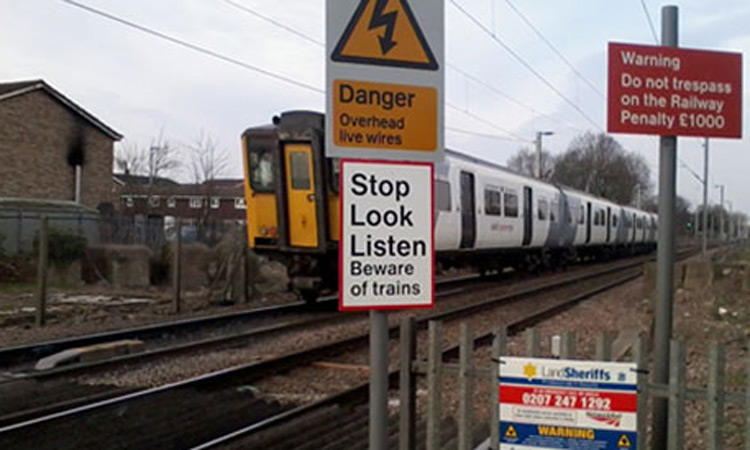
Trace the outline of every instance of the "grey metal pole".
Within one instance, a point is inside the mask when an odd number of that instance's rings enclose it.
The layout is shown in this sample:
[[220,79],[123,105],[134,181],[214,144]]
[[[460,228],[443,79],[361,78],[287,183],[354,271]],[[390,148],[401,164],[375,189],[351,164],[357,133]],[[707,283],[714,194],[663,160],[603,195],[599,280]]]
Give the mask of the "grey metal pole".
[[177,218],[175,223],[176,237],[174,248],[173,263],[173,311],[178,314],[181,310],[181,285],[182,269],[181,265],[182,259],[182,223],[181,219]]
[[44,326],[46,322],[46,303],[48,275],[49,243],[49,236],[48,217],[43,215],[40,219],[38,241],[38,261],[37,284],[36,298],[37,302],[36,309],[36,326]]
[[[660,137],[659,194],[659,222],[657,268],[657,298],[655,311],[654,352],[654,365],[653,382],[660,384],[669,384],[669,370],[670,340],[672,332],[672,316],[674,288],[675,236],[674,224],[675,216],[677,140],[675,136]],[[668,405],[667,400],[655,398],[653,402],[653,449],[662,450],[667,448]],[[662,7],[662,47],[678,47],[678,7],[671,5]]]
[[536,135],[536,142],[535,140],[536,148],[535,171],[535,177],[540,180],[542,177],[542,132],[537,132]]
[[702,252],[703,256],[706,256],[708,243],[708,182],[709,160],[709,141],[706,137],[704,144],[704,157],[703,198],[703,229]]
[[725,213],[724,207],[724,203],[725,185],[718,185],[720,192],[720,202],[719,216],[720,214],[719,221],[719,240],[724,242],[725,238],[725,230],[724,211]]
[[388,416],[387,406],[388,402],[388,317],[385,311],[370,311],[370,378],[369,401],[369,450],[388,450],[388,432],[387,428]]

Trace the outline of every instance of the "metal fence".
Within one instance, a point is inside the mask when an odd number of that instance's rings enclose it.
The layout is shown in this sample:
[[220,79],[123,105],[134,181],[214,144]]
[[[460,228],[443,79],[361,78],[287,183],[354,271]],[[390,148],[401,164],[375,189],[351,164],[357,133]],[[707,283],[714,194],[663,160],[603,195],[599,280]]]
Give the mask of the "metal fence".
[[[10,255],[28,254],[34,251],[34,242],[37,238],[42,217],[47,217],[50,229],[61,233],[84,237],[89,247],[106,244],[139,245],[147,246],[154,252],[160,251],[164,245],[175,241],[175,219],[170,217],[135,215],[131,216],[102,216],[95,212],[83,211],[30,210],[18,208],[14,210],[6,209],[0,210],[0,252]],[[237,224],[217,221],[200,224],[193,221],[182,221],[182,242],[186,244],[200,242],[210,246],[216,245],[226,233],[236,229]]]
[[[399,449],[404,450],[424,447],[428,450],[442,449],[445,438],[442,405],[442,382],[447,377],[453,377],[458,387],[457,433],[451,440],[459,450],[475,449],[473,438],[477,425],[473,419],[475,401],[486,401],[491,413],[483,429],[489,431],[491,437],[479,448],[499,449],[499,397],[498,380],[500,357],[506,356],[507,330],[501,327],[490,334],[475,338],[466,323],[461,325],[459,346],[448,350],[442,348],[442,324],[436,320],[429,323],[426,359],[416,358],[416,335],[413,318],[406,318],[401,321],[400,340],[400,386]],[[645,449],[647,442],[647,425],[649,400],[666,399],[668,403],[668,443],[655,447],[676,450],[685,449],[686,401],[696,401],[704,403],[705,448],[713,450],[725,448],[725,415],[730,405],[744,409],[743,445],[746,450],[750,450],[750,363],[744,376],[744,391],[728,391],[725,386],[725,346],[718,344],[709,345],[709,360],[706,387],[694,388],[687,385],[686,345],[679,341],[672,341],[670,355],[670,380],[668,384],[655,384],[648,381],[648,347],[645,339],[641,338],[631,344],[632,361],[637,363],[638,371],[638,435],[634,448]],[[426,377],[426,442],[418,442],[417,398],[417,377]],[[612,358],[612,338],[604,335],[598,338],[594,360],[609,362]],[[540,335],[537,329],[527,329],[525,356],[541,357]],[[561,335],[560,358],[574,359],[576,340],[572,332]],[[475,364],[472,357],[476,345],[482,342],[492,342],[491,359],[484,364]],[[474,385],[479,379],[492,384],[484,400],[475,399]]]

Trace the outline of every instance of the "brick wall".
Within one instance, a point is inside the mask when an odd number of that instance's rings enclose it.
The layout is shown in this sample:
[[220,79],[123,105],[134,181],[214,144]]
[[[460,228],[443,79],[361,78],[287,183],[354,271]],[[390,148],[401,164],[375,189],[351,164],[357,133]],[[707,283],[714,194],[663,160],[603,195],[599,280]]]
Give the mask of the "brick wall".
[[85,159],[82,178],[82,204],[95,208],[102,203],[112,203],[112,190],[113,140],[87,121],[42,90],[37,90],[30,93],[14,97],[0,102],[0,197],[13,197],[58,200],[74,200],[75,188],[75,170],[68,164],[67,157],[69,148],[79,129],[83,131]]

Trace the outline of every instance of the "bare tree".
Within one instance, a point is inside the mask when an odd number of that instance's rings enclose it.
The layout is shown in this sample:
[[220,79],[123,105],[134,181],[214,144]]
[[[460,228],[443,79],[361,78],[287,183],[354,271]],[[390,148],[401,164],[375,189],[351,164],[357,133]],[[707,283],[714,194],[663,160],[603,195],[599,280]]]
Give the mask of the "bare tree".
[[[536,151],[526,147],[521,147],[507,162],[507,167],[512,170],[520,174],[535,177],[536,155]],[[555,158],[548,152],[543,150],[541,155],[542,175],[542,179],[549,180],[554,172]]]
[[116,148],[115,161],[116,169],[124,174],[148,176],[152,184],[154,179],[172,174],[181,167],[178,151],[177,147],[169,141],[165,139],[161,131],[158,137],[153,140],[148,148],[139,147],[136,143],[132,142],[123,143]]
[[552,181],[603,197],[621,204],[629,204],[633,203],[637,190],[641,190],[641,195],[646,199],[652,187],[649,168],[643,157],[635,153],[626,151],[615,139],[604,133],[595,134],[587,133],[574,139],[566,152],[557,157]]
[[213,137],[209,134],[202,132],[196,140],[189,146],[190,156],[190,167],[192,179],[195,184],[200,184],[214,180],[223,175],[227,168],[228,162],[225,154],[219,150],[218,145]]
[[205,239],[208,232],[215,224],[211,216],[212,210],[211,199],[215,196],[217,187],[213,182],[226,172],[228,164],[226,154],[221,151],[215,139],[209,133],[201,132],[189,147],[189,165],[193,182],[201,187],[203,194],[203,206],[198,224],[198,233],[199,239]]
[[179,151],[178,147],[165,138],[162,130],[157,138],[153,140],[147,152],[147,164],[148,172],[147,174],[150,178],[152,184],[154,179],[171,174],[181,167],[181,162],[179,158]]
[[148,171],[147,170],[146,155],[134,142],[123,142],[116,147],[115,152],[115,165],[118,172],[130,175],[146,175]]

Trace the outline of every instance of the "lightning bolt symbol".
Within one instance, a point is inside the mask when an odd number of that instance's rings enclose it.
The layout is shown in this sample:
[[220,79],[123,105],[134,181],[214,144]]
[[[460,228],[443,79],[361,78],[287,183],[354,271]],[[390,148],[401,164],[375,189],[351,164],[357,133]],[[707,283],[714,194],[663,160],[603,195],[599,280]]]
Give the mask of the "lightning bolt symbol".
[[369,30],[385,27],[385,31],[383,35],[378,37],[380,43],[382,54],[385,55],[398,44],[393,39],[396,21],[398,14],[396,11],[385,14],[384,12],[389,0],[377,0],[369,25]]

